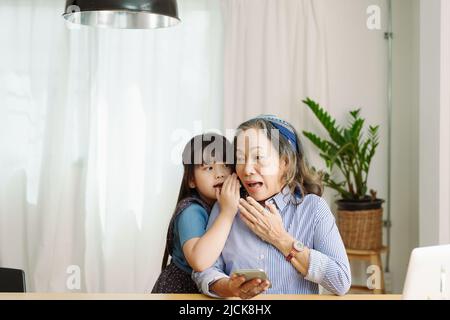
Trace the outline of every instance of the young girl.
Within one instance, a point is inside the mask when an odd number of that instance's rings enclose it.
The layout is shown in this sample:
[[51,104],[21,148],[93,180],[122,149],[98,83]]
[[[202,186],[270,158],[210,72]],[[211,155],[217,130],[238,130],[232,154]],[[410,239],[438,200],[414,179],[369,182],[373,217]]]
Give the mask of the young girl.
[[[183,152],[184,173],[176,207],[168,228],[166,246],[162,267],[162,271],[151,293],[198,293],[199,291],[191,278],[192,271],[202,271],[208,268],[214,263],[221,253],[237,211],[240,186],[236,174],[232,173],[232,167],[226,164],[227,154],[232,155],[233,150],[231,145],[225,137],[215,134],[203,134],[190,139]],[[216,200],[220,203],[220,213],[214,224],[205,232],[211,209]],[[168,255],[172,256],[171,263],[167,266]]]

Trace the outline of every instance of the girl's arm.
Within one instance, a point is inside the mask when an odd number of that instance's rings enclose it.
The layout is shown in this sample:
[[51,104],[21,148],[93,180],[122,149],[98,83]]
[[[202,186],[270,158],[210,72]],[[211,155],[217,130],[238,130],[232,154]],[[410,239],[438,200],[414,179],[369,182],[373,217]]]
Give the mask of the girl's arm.
[[203,271],[212,266],[221,253],[227,239],[236,214],[240,195],[239,191],[240,185],[235,174],[226,178],[219,195],[219,190],[216,188],[216,195],[220,205],[221,210],[219,215],[209,230],[201,237],[193,238],[185,242],[183,246],[183,252],[186,259],[189,264],[194,271],[199,272]]

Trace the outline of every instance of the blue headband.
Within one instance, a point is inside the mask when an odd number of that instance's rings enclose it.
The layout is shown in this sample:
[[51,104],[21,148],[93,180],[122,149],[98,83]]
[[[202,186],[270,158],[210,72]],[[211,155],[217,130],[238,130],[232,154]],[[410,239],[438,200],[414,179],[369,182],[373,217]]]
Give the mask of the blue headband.
[[280,119],[275,116],[271,115],[262,115],[258,117],[257,118],[266,120],[270,122],[273,126],[279,130],[280,134],[286,138],[295,152],[299,152],[296,135],[293,130],[290,129],[291,125],[285,121]]

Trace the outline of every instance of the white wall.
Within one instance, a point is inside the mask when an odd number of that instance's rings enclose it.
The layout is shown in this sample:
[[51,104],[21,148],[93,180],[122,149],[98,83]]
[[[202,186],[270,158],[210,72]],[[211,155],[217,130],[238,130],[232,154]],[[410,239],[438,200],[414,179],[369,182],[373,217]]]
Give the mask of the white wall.
[[[372,165],[369,180],[369,187],[378,191],[378,196],[387,199],[387,164],[388,154],[387,131],[388,112],[387,103],[387,41],[383,38],[387,25],[387,2],[383,0],[343,0],[337,1],[325,0],[327,23],[328,65],[330,74],[329,89],[330,111],[341,123],[345,123],[348,111],[361,107],[368,124],[380,124],[380,145]],[[411,249],[417,245],[418,239],[417,223],[418,183],[417,112],[418,108],[417,81],[418,77],[417,66],[418,52],[417,41],[418,11],[418,0],[393,0],[394,42],[393,97],[394,101],[392,140],[392,188],[391,215],[392,219],[390,268],[392,281],[392,290],[396,293],[401,292]],[[369,5],[379,5],[382,13],[382,30],[369,30],[366,25],[367,16],[366,10]],[[351,264],[355,281],[365,283],[364,268],[359,264]]]
[[327,42],[329,77],[329,110],[341,124],[346,124],[348,119],[348,111],[362,107],[362,116],[367,119],[367,124],[380,124],[380,139],[381,143],[374,159],[370,175],[370,187],[378,191],[378,196],[386,199],[386,186],[387,182],[386,171],[387,145],[387,107],[386,103],[387,55],[386,42],[383,37],[383,30],[369,30],[366,25],[367,16],[366,10],[369,5],[379,5],[382,9],[382,15],[384,19],[386,11],[383,0],[342,0],[338,1],[326,0],[327,18]]
[[441,46],[440,55],[440,107],[441,113],[440,124],[440,196],[439,219],[439,244],[450,244],[450,2],[447,0],[441,0],[441,9],[440,42]]
[[450,32],[449,28],[450,6],[447,0],[420,0],[420,35],[421,39],[420,48],[421,81],[420,86],[420,212],[420,242],[421,246],[450,243],[450,192],[449,188],[450,178],[450,148],[449,144],[450,136],[449,126],[450,122],[450,65]]
[[440,232],[441,234],[440,243],[450,243],[450,1],[441,1],[441,71],[441,104],[444,115],[441,120],[441,126],[443,126],[445,137],[442,141],[445,154],[442,164],[446,166],[445,171],[446,180],[444,182],[442,192],[442,197],[448,200],[441,208],[442,224]]

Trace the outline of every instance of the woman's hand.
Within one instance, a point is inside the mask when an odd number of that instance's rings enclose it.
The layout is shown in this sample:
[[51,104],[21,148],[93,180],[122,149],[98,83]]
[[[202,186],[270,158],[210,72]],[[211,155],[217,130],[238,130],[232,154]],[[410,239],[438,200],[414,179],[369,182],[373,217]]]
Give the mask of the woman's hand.
[[240,199],[239,209],[241,213],[241,218],[246,225],[258,236],[263,240],[273,245],[274,245],[281,239],[286,237],[287,233],[284,227],[281,216],[274,204],[266,202],[268,210],[262,206],[255,200],[251,197],[247,197],[248,200]]
[[224,182],[220,191],[219,192],[219,188],[216,188],[216,196],[218,201],[220,205],[221,213],[229,215],[235,216],[238,210],[238,207],[240,195],[240,184],[236,174],[234,173],[227,177]]
[[236,297],[240,297],[242,299],[250,299],[259,294],[265,291],[269,288],[270,284],[269,280],[253,279],[246,282],[244,277],[240,277],[233,274],[228,280],[227,284],[229,292],[231,292],[232,296]]

